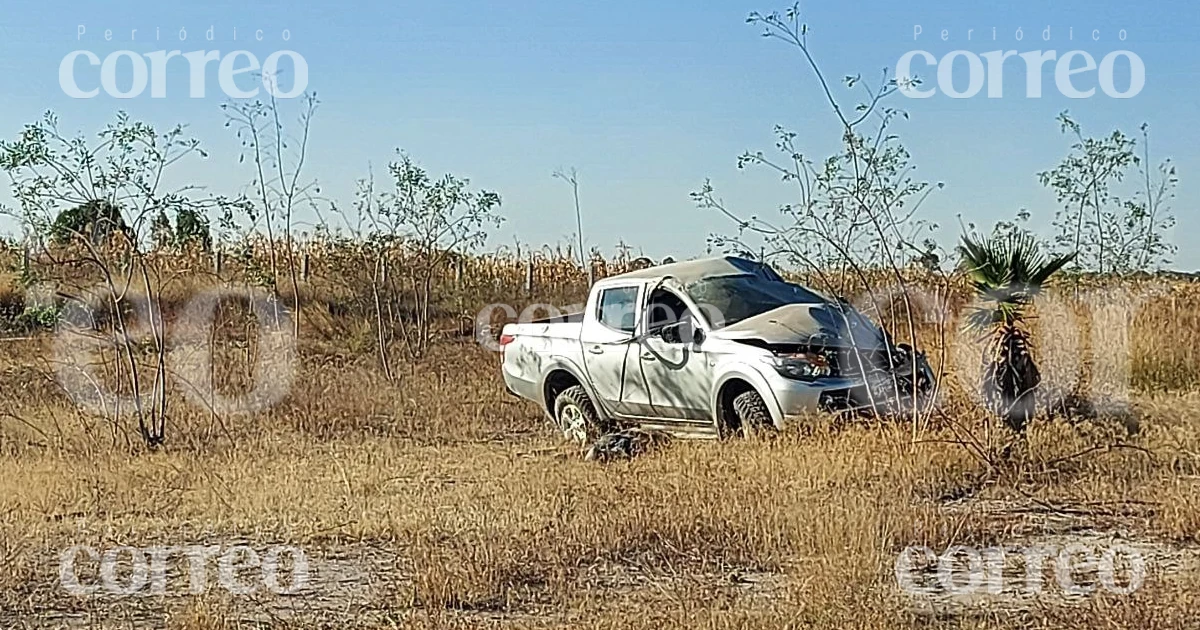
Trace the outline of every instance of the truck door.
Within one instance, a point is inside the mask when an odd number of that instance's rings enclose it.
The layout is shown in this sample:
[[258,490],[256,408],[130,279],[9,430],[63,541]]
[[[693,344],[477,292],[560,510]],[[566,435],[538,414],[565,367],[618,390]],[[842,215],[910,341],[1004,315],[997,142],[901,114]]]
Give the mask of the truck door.
[[[693,330],[701,324],[683,299],[668,289],[658,288],[650,295],[647,308],[647,334],[638,346],[640,367],[645,399],[636,401],[643,414],[669,421],[711,423],[709,404],[712,381],[712,367],[707,364],[707,358],[701,344],[693,343]],[[653,332],[669,325],[678,326],[678,339],[668,341]]]
[[627,362],[626,357],[637,350],[637,343],[631,343],[638,326],[640,295],[644,284],[639,282],[635,284],[613,286],[600,289],[590,313],[585,317],[580,336],[587,375],[601,404],[613,415],[628,416],[629,412],[624,396]]

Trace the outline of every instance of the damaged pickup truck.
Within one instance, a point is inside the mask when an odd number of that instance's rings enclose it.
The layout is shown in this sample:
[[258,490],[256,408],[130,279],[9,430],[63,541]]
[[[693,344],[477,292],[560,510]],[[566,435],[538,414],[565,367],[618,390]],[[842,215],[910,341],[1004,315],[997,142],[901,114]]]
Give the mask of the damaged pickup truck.
[[816,411],[888,413],[916,402],[932,389],[934,378],[925,357],[908,346],[893,344],[888,335],[847,303],[788,282],[767,265],[741,258],[724,257],[661,265],[605,279],[593,285],[584,313],[504,327],[501,336],[503,376],[508,390],[539,405],[568,439],[584,443],[617,427],[636,426],[684,437],[720,437],[782,428],[789,418]]

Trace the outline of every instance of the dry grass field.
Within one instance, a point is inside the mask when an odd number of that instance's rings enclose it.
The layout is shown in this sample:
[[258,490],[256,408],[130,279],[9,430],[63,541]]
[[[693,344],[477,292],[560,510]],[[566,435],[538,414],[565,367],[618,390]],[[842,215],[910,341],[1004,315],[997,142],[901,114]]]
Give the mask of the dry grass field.
[[[0,344],[0,627],[329,628],[917,628],[1195,628],[1200,574],[1200,292],[1184,281],[1166,284],[1141,308],[1128,334],[1132,372],[1127,411],[1037,418],[1023,439],[1003,433],[965,394],[976,375],[950,365],[938,412],[914,434],[909,424],[815,416],[770,439],[675,443],[643,457],[606,464],[587,461],[556,437],[539,411],[505,393],[496,355],[461,334],[458,318],[519,289],[498,280],[452,295],[432,351],[415,361],[396,351],[391,382],[378,369],[368,320],[353,308],[353,281],[341,267],[321,263],[303,289],[304,312],[294,377],[285,399],[255,415],[214,414],[172,391],[165,446],[148,451],[125,423],[80,411],[55,380],[54,334],[41,331]],[[1054,584],[1052,563],[1043,568],[1047,586],[1038,595],[1019,588],[1027,567],[1004,567],[1005,586],[998,594],[907,593],[898,586],[894,563],[905,547],[1066,545],[1072,543],[1134,547],[1145,557],[1146,581],[1135,592],[1070,595]],[[191,595],[187,560],[176,554],[165,562],[167,593],[73,595],[62,586],[60,553],[80,544],[94,548],[291,545],[304,551],[309,571],[304,589],[280,595],[262,587],[237,595],[218,585],[216,560],[207,565],[208,587]],[[256,341],[234,307],[213,335],[221,387],[247,387]],[[538,278],[538,295],[520,299],[568,305],[582,298],[582,278]],[[198,273],[176,275],[163,296],[181,302],[197,287],[222,280]],[[97,583],[97,563],[84,558],[75,569],[82,581]],[[10,276],[0,302],[20,304],[23,288]],[[1053,339],[1053,317],[1039,320],[1040,339]],[[1060,372],[1050,351],[1042,358],[1048,378]],[[1095,571],[1084,570],[1075,582],[1095,583]]]

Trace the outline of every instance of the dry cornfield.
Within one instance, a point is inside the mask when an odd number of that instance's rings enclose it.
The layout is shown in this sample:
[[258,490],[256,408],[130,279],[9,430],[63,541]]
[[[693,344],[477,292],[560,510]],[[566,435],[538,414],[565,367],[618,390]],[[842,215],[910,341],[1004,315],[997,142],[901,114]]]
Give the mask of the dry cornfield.
[[[921,425],[815,416],[768,440],[676,443],[643,458],[606,464],[590,463],[557,439],[540,412],[505,393],[496,356],[473,340],[474,318],[488,303],[576,305],[586,292],[586,274],[559,251],[536,255],[532,287],[526,288],[529,252],[466,259],[439,272],[438,337],[431,352],[416,360],[394,351],[390,381],[379,367],[363,253],[343,246],[305,246],[300,337],[287,395],[252,414],[217,413],[188,394],[189,382],[171,379],[165,445],[147,451],[126,421],[81,410],[57,376],[61,353],[54,331],[13,332],[0,348],[0,627],[331,628],[827,628],[1192,627],[1200,584],[1200,386],[1200,286],[1180,279],[1084,280],[1061,283],[1035,320],[1049,403],[1061,392],[1093,391],[1099,408],[1039,416],[1023,438],[1003,433],[971,397],[979,361],[954,319],[970,302],[962,285],[917,279],[909,290],[948,307],[917,318],[919,339],[946,373],[937,412]],[[907,547],[1071,545],[1136,548],[1145,560],[1146,579],[1135,591],[1072,595],[1056,585],[1053,561],[1045,566],[1041,593],[1025,589],[1026,566],[1005,567],[999,593],[906,592],[897,581],[896,562]],[[73,594],[64,584],[62,553],[71,550],[196,546],[302,549],[309,569],[302,590],[277,594],[248,566],[234,576],[255,590],[236,594],[222,583],[217,557],[207,564],[207,585],[193,594],[189,560],[176,552],[161,566],[166,592]],[[209,255],[168,256],[153,278],[162,294],[169,354],[187,353],[187,344],[171,344],[175,318],[193,296],[213,287],[255,282],[269,265],[261,248],[228,256],[219,275]],[[260,344],[250,303],[220,303],[210,338],[212,381],[229,398],[253,389]],[[0,302],[8,322],[28,304],[29,276],[52,277],[37,259],[23,277],[11,251]],[[86,587],[106,582],[86,553],[72,571]],[[101,381],[111,377],[113,355],[98,353],[94,367]],[[626,269],[633,260],[596,262],[597,277]],[[125,586],[138,581],[129,562],[108,578]],[[885,305],[878,315],[903,337],[903,322]],[[293,304],[291,283],[279,282],[279,305]],[[1078,584],[1095,584],[1095,568],[1073,575]]]

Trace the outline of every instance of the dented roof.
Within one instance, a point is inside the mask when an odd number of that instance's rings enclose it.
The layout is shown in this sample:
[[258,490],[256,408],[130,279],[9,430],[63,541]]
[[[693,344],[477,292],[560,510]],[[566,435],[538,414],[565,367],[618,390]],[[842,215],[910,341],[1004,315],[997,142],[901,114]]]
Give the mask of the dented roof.
[[762,264],[748,259],[732,256],[725,256],[672,263],[656,266],[611,277],[607,280],[657,279],[668,276],[685,285],[706,278],[741,275],[764,275],[778,280],[774,271]]

